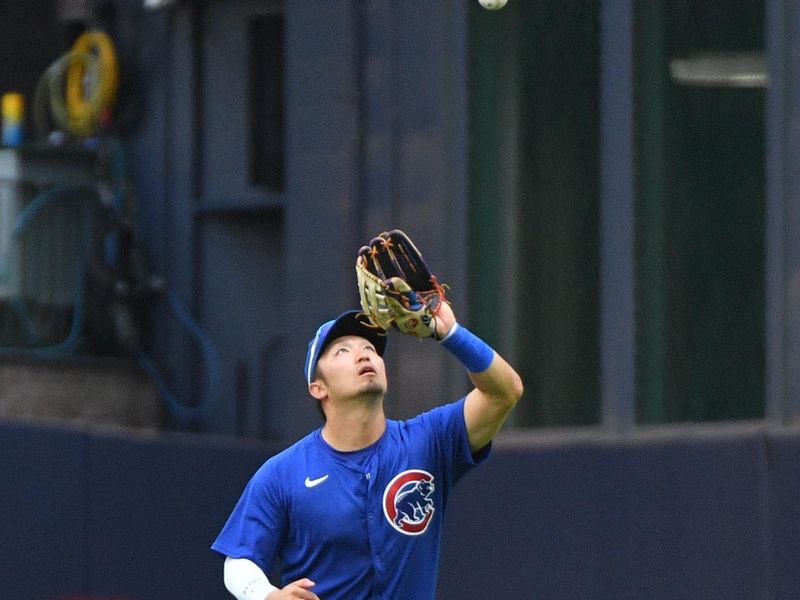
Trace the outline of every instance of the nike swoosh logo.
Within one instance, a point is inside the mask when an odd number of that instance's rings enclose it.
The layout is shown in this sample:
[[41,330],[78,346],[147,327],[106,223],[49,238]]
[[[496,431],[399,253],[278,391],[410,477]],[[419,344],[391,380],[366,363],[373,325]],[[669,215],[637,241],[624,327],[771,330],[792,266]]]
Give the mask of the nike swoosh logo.
[[305,480],[305,485],[308,489],[316,486],[324,482],[330,476],[326,474],[326,475],[312,480],[307,476]]

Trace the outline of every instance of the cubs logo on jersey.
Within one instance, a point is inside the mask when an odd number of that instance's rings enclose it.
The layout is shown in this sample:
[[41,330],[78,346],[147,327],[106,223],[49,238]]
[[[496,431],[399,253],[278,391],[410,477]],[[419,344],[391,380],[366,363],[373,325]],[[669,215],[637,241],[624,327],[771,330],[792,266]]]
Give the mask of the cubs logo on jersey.
[[420,535],[427,530],[435,511],[434,500],[432,496],[435,489],[433,475],[423,470],[406,470],[395,476],[386,487],[383,496],[383,512],[389,523],[398,531],[406,535]]

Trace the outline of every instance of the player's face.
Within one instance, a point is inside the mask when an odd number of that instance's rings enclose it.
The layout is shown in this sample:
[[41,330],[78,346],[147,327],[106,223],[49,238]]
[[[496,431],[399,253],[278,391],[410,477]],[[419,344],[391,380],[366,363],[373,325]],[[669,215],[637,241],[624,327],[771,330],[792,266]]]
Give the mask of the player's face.
[[335,340],[325,349],[318,362],[318,372],[323,376],[329,394],[340,397],[370,394],[385,394],[387,387],[387,383],[384,363],[371,342],[359,336],[343,336]]

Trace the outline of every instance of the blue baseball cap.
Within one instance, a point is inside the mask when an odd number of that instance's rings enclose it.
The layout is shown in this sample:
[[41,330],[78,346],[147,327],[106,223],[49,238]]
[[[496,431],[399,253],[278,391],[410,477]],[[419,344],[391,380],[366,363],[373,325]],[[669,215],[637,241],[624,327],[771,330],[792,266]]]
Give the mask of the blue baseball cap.
[[328,345],[337,338],[348,335],[362,336],[373,344],[379,356],[383,356],[386,344],[386,333],[381,329],[372,325],[364,313],[355,309],[344,313],[335,319],[323,323],[317,330],[315,335],[309,343],[304,370],[305,378],[308,385],[312,382],[315,369],[320,356]]

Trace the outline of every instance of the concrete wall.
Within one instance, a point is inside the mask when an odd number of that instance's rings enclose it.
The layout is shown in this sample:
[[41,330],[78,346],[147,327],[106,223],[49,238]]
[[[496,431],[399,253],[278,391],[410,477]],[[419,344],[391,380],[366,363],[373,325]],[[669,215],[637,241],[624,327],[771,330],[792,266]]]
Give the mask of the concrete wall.
[[47,421],[58,423],[69,421],[134,428],[159,429],[163,423],[163,406],[150,378],[132,362],[120,359],[92,359],[68,357],[54,358],[37,358],[19,353],[12,358],[7,352],[0,363],[0,419]]

